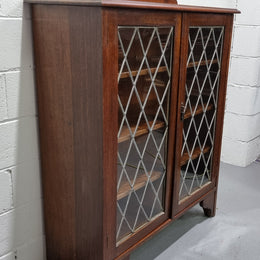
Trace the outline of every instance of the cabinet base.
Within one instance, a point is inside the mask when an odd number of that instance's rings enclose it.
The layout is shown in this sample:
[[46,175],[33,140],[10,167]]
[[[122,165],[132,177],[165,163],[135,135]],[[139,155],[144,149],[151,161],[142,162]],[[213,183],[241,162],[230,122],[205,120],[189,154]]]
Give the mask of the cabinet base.
[[216,192],[212,192],[211,194],[207,196],[204,200],[200,202],[200,206],[203,208],[205,216],[210,217],[214,217],[216,212]]

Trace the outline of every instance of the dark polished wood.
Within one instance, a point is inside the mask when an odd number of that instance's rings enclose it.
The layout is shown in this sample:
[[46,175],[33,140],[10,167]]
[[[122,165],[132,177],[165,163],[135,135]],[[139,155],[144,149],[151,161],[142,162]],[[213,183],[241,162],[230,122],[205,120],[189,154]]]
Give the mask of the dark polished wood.
[[45,224],[47,247],[47,259],[102,259],[103,251],[102,247],[103,241],[103,215],[103,163],[102,138],[103,134],[102,76],[102,40],[101,9],[96,8],[35,5],[33,9],[34,39],[38,97],[43,188],[45,211]]
[[149,9],[168,10],[175,11],[192,12],[215,13],[232,14],[236,13],[240,13],[240,11],[236,9],[226,8],[204,7],[198,6],[178,5],[175,0],[149,0],[145,1],[137,0],[136,1],[128,0],[74,0],[24,0],[25,3],[45,4],[60,5],[81,5],[92,6],[115,7],[132,8]]
[[205,199],[200,202],[200,206],[203,208],[205,216],[210,217],[214,217],[216,213],[216,204],[215,206],[216,199],[215,201],[216,196],[216,192],[211,192]]
[[69,10],[70,34],[70,55],[72,82],[73,115],[74,153],[74,162],[76,202],[76,249],[77,259],[101,259],[103,256],[103,249],[101,245],[103,244],[103,231],[104,227],[99,224],[103,222],[103,153],[102,149],[103,145],[103,85],[103,78],[99,75],[102,75],[103,68],[102,64],[103,56],[101,51],[102,47],[102,24],[101,19],[102,13],[101,8],[71,7]]
[[41,4],[56,5],[78,5],[95,6],[101,6],[101,1],[99,0],[79,0],[75,1],[71,0],[24,0],[25,3]]
[[[114,24],[111,23],[111,28],[112,26],[116,32],[118,25],[129,25],[127,26],[141,25],[145,26],[170,25],[175,26],[174,51],[173,55],[175,55],[173,61],[173,75],[175,75],[172,80],[171,99],[172,97],[169,122],[175,122],[177,101],[176,100],[177,96],[178,80],[179,58],[180,40],[181,18],[180,14],[173,14],[161,12],[157,12],[134,10],[128,10],[106,9],[108,17],[113,17],[114,21]],[[124,242],[120,244],[117,248],[117,256],[121,255],[124,252],[135,244],[141,239],[151,232],[157,227],[162,224],[170,218],[170,209],[172,192],[171,191],[172,175],[173,161],[172,161],[174,149],[173,150],[174,145],[175,129],[174,125],[170,125],[169,132],[168,158],[167,173],[166,194],[165,209],[165,213],[160,216],[152,222],[148,224],[143,227],[137,232],[130,237]],[[115,117],[111,120],[115,126],[117,124],[117,118]],[[129,19],[129,17],[135,17],[135,19]],[[117,95],[116,91],[113,95]],[[112,76],[117,77],[117,74]]]
[[[130,139],[131,137],[131,135],[129,131],[127,126],[123,126],[121,133],[118,139],[118,143],[120,143]],[[142,122],[144,123],[140,123],[137,130],[135,135],[136,137],[144,135],[150,132],[147,126],[146,122]],[[157,130],[162,128],[165,127],[165,123],[161,121],[157,120],[154,125],[153,130]],[[136,127],[136,125],[132,125],[134,126],[131,126],[131,131],[134,132]],[[154,121],[149,121],[150,126],[152,126],[153,122]]]
[[218,189],[217,190],[219,179],[219,172],[221,152],[222,138],[223,132],[224,118],[226,99],[227,86],[228,78],[229,65],[231,45],[232,38],[233,22],[233,15],[226,15],[226,22],[224,39],[224,43],[222,53],[221,75],[220,82],[220,88],[218,100],[218,110],[216,124],[218,130],[215,136],[215,144],[214,157],[213,166],[215,170],[213,173],[214,174],[213,179],[214,180],[216,189],[214,193],[214,199],[212,209],[213,207],[213,213],[215,216],[217,195]]
[[[30,3],[49,4],[55,4],[67,5],[65,4],[72,5],[88,5],[86,6],[92,5],[97,6],[102,4],[102,0],[26,0],[23,2]],[[170,4],[177,4],[176,0],[148,0],[144,2],[150,3],[149,2],[165,3]],[[144,1],[138,0],[135,1],[139,1],[143,2]]]
[[[84,259],[99,260],[128,259],[132,251],[183,214],[190,208],[199,203],[207,216],[215,216],[219,165],[229,58],[232,30],[233,15],[237,10],[229,9],[182,6],[174,4],[176,0],[140,1],[124,1],[110,0],[103,1],[73,0],[26,0],[26,2],[36,3],[33,7],[33,26],[39,124],[45,224],[47,260],[61,260],[65,259],[76,260]],[[129,139],[129,135],[126,131],[118,138],[118,82],[118,42],[117,33],[119,25],[138,26],[174,26],[174,40],[172,78],[170,97],[167,167],[164,204],[165,210],[162,214],[117,245],[116,238],[117,199],[129,194],[129,190],[123,188],[117,194],[117,152],[118,142],[123,142]],[[189,29],[193,25],[225,25],[216,126],[212,181],[206,184],[204,188],[179,201],[180,168],[189,158],[187,153],[180,157],[183,124],[181,117],[180,109],[185,97],[184,87],[186,80],[188,45],[187,40]],[[131,75],[136,75],[136,70],[121,73],[125,81]],[[139,190],[144,183],[141,175],[133,187]],[[139,125],[137,135],[147,134],[147,127]],[[166,125],[158,120],[155,125],[155,129],[162,129]],[[184,119],[190,120],[192,114],[191,110],[187,110]],[[203,107],[198,106],[195,115],[203,114]],[[206,112],[210,114],[214,107],[209,105]],[[199,149],[195,149],[194,158],[200,154]],[[149,70],[143,69],[140,75],[146,75]],[[187,64],[190,69],[198,62]],[[160,178],[159,173],[155,173],[152,178]],[[161,73],[165,73],[165,68],[161,67]],[[205,147],[204,154],[210,149]]]
[[[54,8],[51,10],[44,6],[33,6],[34,49],[35,55],[36,77],[38,104],[39,126],[41,161],[42,180],[44,208],[46,245],[48,259],[76,259],[76,214],[75,203],[76,199],[75,188],[76,182],[74,172],[75,163],[74,159],[73,126],[73,118],[72,81],[70,57],[70,45],[69,24],[68,20],[69,12],[67,8]],[[62,41],[63,48],[53,48],[53,46],[59,46]],[[55,132],[60,128],[59,135]],[[46,32],[48,32],[48,37],[44,37]]]
[[[190,158],[193,160],[199,157],[199,156],[201,152],[201,151],[200,147],[195,147],[193,151],[193,153],[191,157],[190,157],[188,152],[184,153],[181,159],[180,166],[182,166],[186,164]],[[205,146],[203,150],[202,149],[203,153],[207,153],[210,149],[210,147],[209,146]]]
[[[184,215],[186,212],[188,210],[198,204],[202,203],[202,201],[207,199],[207,198],[211,196],[211,194],[215,192],[216,190],[216,188],[214,188],[212,189],[206,193],[199,197],[190,204],[185,208],[177,213],[176,215],[172,217],[172,221],[173,221]],[[204,213],[205,215],[205,212]]]
[[103,55],[103,123],[104,121],[103,130],[103,175],[104,183],[103,187],[104,191],[104,217],[103,221],[104,229],[104,242],[105,248],[103,256],[103,260],[107,259],[110,260],[115,258],[116,252],[116,208],[117,186],[117,134],[118,130],[117,126],[118,116],[118,104],[117,93],[118,89],[117,85],[118,65],[118,46],[117,31],[114,27],[116,17],[110,15],[106,9],[103,9],[102,13],[103,27],[103,42],[102,40],[103,47],[102,51]]
[[119,256],[114,259],[116,260],[124,260],[124,258],[128,256],[134,250],[138,247],[142,245],[150,238],[155,235],[159,232],[165,228],[170,224],[171,224],[172,220],[173,219],[169,219],[163,223],[160,225],[159,225],[147,235],[142,239],[140,240],[135,244],[131,247],[129,248],[120,255]]
[[[196,110],[194,114],[195,106],[196,105],[192,106],[192,112],[189,107],[188,109],[187,107],[187,110],[185,114],[184,115],[184,119],[190,118],[193,114],[193,116],[203,113],[203,110],[202,105],[198,105]],[[211,105],[210,103],[207,108],[207,111],[212,109],[213,107],[212,103]],[[203,103],[204,107],[206,106],[205,102],[204,105]]]
[[[187,68],[188,46],[188,35],[190,26],[224,26],[225,30],[223,42],[223,47],[221,68],[219,89],[217,111],[216,127],[215,134],[212,164],[212,179],[204,188],[200,189],[179,202],[179,195],[181,162],[183,161],[180,155],[182,147],[182,137],[183,122],[181,119],[181,113],[178,112],[177,131],[176,155],[174,180],[175,192],[173,198],[173,215],[176,215],[190,204],[211,190],[215,189],[217,186],[219,168],[222,133],[224,113],[226,89],[227,85],[227,75],[228,69],[230,48],[232,32],[233,16],[228,14],[226,15],[221,15],[217,14],[209,16],[205,14],[190,14],[186,13],[183,17],[182,32],[182,43],[180,71],[180,81],[178,105],[180,111],[183,103],[185,103],[185,88]],[[216,202],[214,204],[216,207]]]
[[128,255],[123,258],[120,259],[124,260],[130,260],[130,255]]
[[112,0],[103,0],[102,2],[102,6],[111,7],[118,7],[131,8],[150,9],[154,9],[172,11],[194,12],[213,13],[225,13],[223,14],[232,13],[230,14],[237,13],[241,13],[236,9],[219,8],[207,7],[191,6],[172,4],[161,3],[149,2],[134,1],[128,0],[130,1]]

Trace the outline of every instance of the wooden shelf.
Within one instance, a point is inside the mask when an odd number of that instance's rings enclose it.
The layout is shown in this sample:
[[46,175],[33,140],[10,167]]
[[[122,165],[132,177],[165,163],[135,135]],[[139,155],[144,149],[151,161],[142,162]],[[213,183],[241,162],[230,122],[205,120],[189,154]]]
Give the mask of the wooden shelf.
[[[149,70],[147,69],[142,69],[140,72],[139,76],[140,74],[140,76],[147,75],[149,74]],[[128,72],[122,72],[120,78],[123,79],[121,78],[126,78],[130,77],[130,73]],[[158,72],[163,72],[167,71],[166,66],[161,66],[163,67],[159,67]],[[138,70],[135,70],[131,72],[132,77],[133,76],[136,76],[138,74]],[[155,72],[157,68],[150,68],[150,70],[152,74],[155,73]]]
[[[192,155],[191,158],[193,160],[199,157],[199,156],[201,152],[201,151],[200,147],[195,147]],[[185,165],[188,161],[190,158],[188,152],[186,153],[184,153],[181,159],[181,166]],[[206,146],[203,150],[203,152],[204,154],[208,152],[210,150],[210,146]]]
[[[120,136],[118,139],[118,143],[120,143],[130,139],[131,137],[129,130],[127,126],[123,126]],[[135,135],[135,137],[137,137],[148,133],[149,131],[146,122],[142,122],[144,123],[140,123]],[[153,130],[156,130],[164,127],[165,125],[165,123],[161,121],[156,121],[155,126],[154,124]],[[131,127],[131,131],[133,132],[135,131],[136,125],[132,126]],[[153,122],[154,121],[149,121],[150,126],[152,126]]]
[[[189,107],[188,109],[187,109],[184,116],[184,119],[190,118],[191,117],[193,112],[195,108],[195,105],[192,106],[192,112]],[[203,113],[203,109],[202,105],[198,105],[196,111],[195,110],[195,115],[197,115]],[[206,110],[207,111],[212,110],[213,106],[213,104],[209,104]],[[203,104],[204,106],[207,104]]]
[[[117,196],[117,200],[119,200],[127,196],[131,191],[131,189],[129,184],[127,181],[122,184],[121,185],[118,191]],[[142,174],[137,177],[135,183],[133,187],[134,190],[138,190],[145,186],[148,179],[146,174]],[[159,179],[161,176],[162,175],[161,172],[153,172],[151,177],[150,178],[151,181],[153,182]]]
[[[191,91],[191,95],[194,96],[198,97],[198,96],[202,95],[203,96],[210,96],[211,92],[211,88],[210,90],[209,87],[204,87],[203,91],[202,92],[202,93],[199,92],[197,88],[193,88]],[[188,92],[190,92],[190,87],[188,87]]]
[[[198,67],[199,61],[194,61],[196,62],[190,62],[187,67],[187,68],[191,68],[194,67],[194,63],[196,67],[197,65]],[[205,66],[206,65],[206,61],[201,61],[200,66]],[[217,59],[213,60],[212,64],[214,64],[218,63]],[[207,63],[210,64],[211,60],[207,60]]]

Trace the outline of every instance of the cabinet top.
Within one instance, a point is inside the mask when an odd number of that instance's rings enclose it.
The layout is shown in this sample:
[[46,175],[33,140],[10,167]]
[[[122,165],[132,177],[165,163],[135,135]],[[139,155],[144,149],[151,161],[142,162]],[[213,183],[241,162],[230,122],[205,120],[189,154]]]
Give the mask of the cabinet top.
[[72,5],[95,6],[108,7],[135,8],[144,9],[171,10],[174,11],[199,12],[220,13],[241,13],[236,9],[220,8],[195,6],[179,5],[177,4],[176,0],[148,0],[144,1],[138,0],[132,1],[134,0],[24,0],[25,3],[39,4]]

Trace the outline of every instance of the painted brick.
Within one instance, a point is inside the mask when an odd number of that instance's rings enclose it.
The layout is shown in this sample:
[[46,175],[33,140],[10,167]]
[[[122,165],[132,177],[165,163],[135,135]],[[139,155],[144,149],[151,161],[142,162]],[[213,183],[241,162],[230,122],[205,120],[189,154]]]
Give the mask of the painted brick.
[[221,160],[222,161],[231,164],[236,165],[241,167],[245,167],[257,159],[257,158],[260,153],[260,137],[257,138],[249,142],[242,142],[223,137],[222,147]]
[[0,256],[0,260],[15,260],[15,255],[12,251],[11,253],[9,253],[3,256]]
[[35,238],[42,236],[43,232],[42,204],[42,200],[35,200],[30,203],[26,205],[15,209],[4,214],[0,215],[0,257],[12,251],[16,248],[20,246],[24,245],[31,241]]
[[31,33],[30,8],[28,4],[23,5],[23,0],[0,0],[0,103],[0,168],[7,168],[11,171],[4,170],[0,171],[0,260],[12,260],[16,259],[37,260],[44,259],[44,243],[42,238],[43,228],[41,190],[39,171],[37,132],[35,113],[35,98],[33,72],[32,37]]
[[241,141],[248,142],[257,137],[260,136],[260,113],[259,113],[255,115],[247,116],[226,112],[225,115],[225,120],[224,125],[223,136],[227,137],[231,139]]
[[8,118],[17,118],[22,116],[35,115],[36,111],[35,106],[35,92],[34,83],[33,70],[23,70],[20,72],[14,72],[6,73],[6,80],[7,96]]
[[12,181],[11,174],[9,170],[3,170],[5,171],[0,171],[0,214],[3,213],[3,212],[11,209],[13,205],[13,198],[12,185]]
[[15,19],[0,19],[0,32],[1,36],[0,47],[0,70],[6,70],[16,68],[33,68],[32,45],[31,28],[29,20]]
[[32,5],[25,3],[23,5],[23,18],[26,19],[31,19],[31,6]]
[[236,24],[255,25],[260,25],[260,1],[256,0],[250,1],[250,2],[247,0],[238,0],[238,7],[237,7],[241,12],[241,14],[237,15],[236,18]]
[[38,200],[42,197],[41,193],[40,172],[39,165],[39,161],[37,160],[31,160],[24,163],[22,163],[17,166],[10,168],[12,176],[13,184],[13,193],[14,207],[18,207],[24,204],[28,203],[34,199],[38,199]]
[[0,231],[1,229],[0,236],[0,256],[2,256],[9,253],[13,248],[14,246],[14,240],[15,220],[15,215],[14,210],[12,210],[8,212],[0,215]]
[[254,0],[250,3],[246,0],[237,0],[237,7],[242,13],[235,16],[235,24],[231,57],[229,80],[229,85],[227,93],[226,113],[225,118],[222,156],[221,160],[228,163],[240,166],[246,166],[256,159],[260,153],[260,123],[259,119],[260,105],[260,53],[260,1]]
[[233,38],[234,43],[232,51],[232,54],[245,56],[258,57],[260,56],[260,26],[235,26],[234,29],[234,40]]
[[260,112],[260,87],[256,87],[240,86],[229,85],[227,89],[226,111],[235,113],[243,115],[252,115],[256,114]]
[[30,160],[33,158],[38,158],[38,146],[37,139],[38,141],[37,133],[36,118],[24,118],[19,120],[8,122],[0,124],[0,144],[1,142],[0,151],[0,169],[9,167],[25,161]]
[[20,260],[45,260],[45,248],[44,237],[40,237],[26,244],[21,247],[17,248],[17,259]]
[[178,4],[187,5],[203,6],[228,8],[235,8],[236,6],[236,0],[214,0],[216,1],[208,0],[195,0],[197,1],[191,0],[177,0]]
[[33,238],[41,236],[43,233],[43,225],[42,204],[42,200],[35,200],[30,203],[31,204],[26,204],[25,206],[19,207],[15,210],[16,212],[16,218],[17,222],[15,224],[15,235],[14,239],[15,243],[15,246],[22,246],[22,245],[27,243]]
[[0,16],[15,17],[21,17],[22,15],[22,11],[23,1],[21,0],[0,0]]
[[260,152],[260,136],[259,136],[253,140],[249,142],[248,147],[249,147],[247,151],[247,161],[248,161],[247,165],[248,165],[254,161],[258,158],[259,158]]
[[238,57],[232,57],[231,60],[231,66],[229,78],[229,82],[230,84],[234,84],[250,86],[260,86],[260,58],[256,58]]
[[7,118],[7,109],[6,92],[6,83],[5,76],[4,74],[0,74],[0,121],[1,121]]

